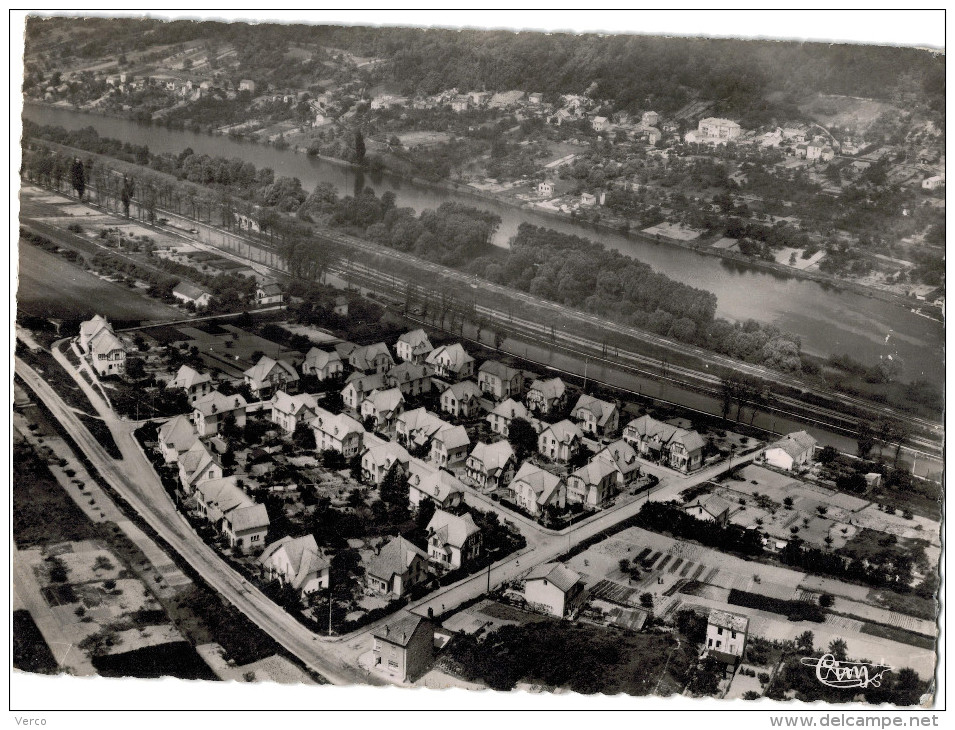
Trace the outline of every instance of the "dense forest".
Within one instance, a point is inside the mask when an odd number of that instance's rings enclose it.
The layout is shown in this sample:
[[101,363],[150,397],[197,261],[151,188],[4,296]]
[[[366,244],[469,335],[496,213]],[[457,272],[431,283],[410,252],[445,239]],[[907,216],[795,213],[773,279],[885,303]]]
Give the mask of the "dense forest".
[[716,103],[715,112],[740,116],[751,125],[794,110],[796,100],[814,92],[895,100],[916,90],[919,100],[937,111],[944,111],[944,55],[904,47],[647,36],[429,29],[291,25],[121,19],[30,18],[27,25],[27,47],[38,49],[69,46],[80,57],[95,58],[110,52],[128,52],[204,38],[234,45],[240,52],[242,69],[252,77],[269,78],[285,65],[284,52],[293,44],[304,45],[323,55],[344,51],[362,57],[379,57],[388,62],[374,65],[370,80],[388,82],[407,94],[432,94],[447,88],[539,91],[552,100],[562,93],[585,93],[607,102],[615,110],[639,111],[650,107],[667,114],[698,98]]

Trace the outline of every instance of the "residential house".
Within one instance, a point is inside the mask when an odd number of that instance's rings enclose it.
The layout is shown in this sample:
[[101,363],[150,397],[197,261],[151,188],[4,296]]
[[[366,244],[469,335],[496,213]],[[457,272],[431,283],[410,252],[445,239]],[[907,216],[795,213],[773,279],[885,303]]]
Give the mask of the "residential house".
[[207,307],[211,301],[212,297],[211,293],[199,287],[184,281],[178,284],[173,288],[172,293],[173,297],[185,304],[193,304],[197,309]]
[[579,503],[589,508],[595,509],[605,506],[617,492],[617,469],[613,463],[604,459],[593,458],[589,463],[578,469],[567,477],[567,501],[573,503]]
[[625,490],[642,475],[635,448],[621,438],[610,443],[597,453],[594,458],[603,459],[612,463],[616,471],[617,491]]
[[560,477],[547,471],[528,461],[523,464],[514,476],[510,484],[510,488],[516,505],[535,517],[541,515],[548,506],[552,505],[561,510],[566,507],[566,484]]
[[405,362],[411,362],[419,364],[423,364],[429,353],[434,349],[427,335],[422,328],[403,333],[398,339],[396,345],[396,353],[399,359]]
[[466,429],[462,426],[449,426],[436,434],[433,438],[430,453],[430,460],[441,467],[450,467],[466,459],[470,443]]
[[519,398],[523,392],[524,384],[523,371],[508,366],[498,361],[488,360],[481,365],[478,371],[478,384],[482,392],[491,396],[497,400],[514,397]]
[[218,457],[209,445],[197,439],[188,450],[180,455],[178,461],[178,473],[182,491],[187,495],[192,494],[198,484],[203,481],[223,478],[224,473],[222,465]]
[[566,462],[572,459],[580,450],[582,439],[582,432],[572,421],[565,419],[557,423],[546,425],[538,437],[538,452],[546,457],[556,461]]
[[113,328],[103,316],[97,314],[90,320],[82,322],[80,326],[79,337],[79,345],[83,353],[89,353],[91,349],[91,342],[93,338],[103,330],[113,332]]
[[460,480],[447,470],[439,468],[420,459],[412,457],[408,467],[409,505],[412,510],[417,510],[423,500],[433,501],[438,509],[448,510],[459,506],[463,500],[464,492],[464,486]]
[[483,535],[469,513],[460,516],[438,509],[427,526],[428,542],[428,557],[431,563],[446,572],[463,567],[479,556],[483,545]]
[[430,449],[431,443],[434,437],[443,430],[452,426],[423,407],[419,407],[405,412],[398,417],[395,427],[396,439],[411,449],[426,447]]
[[572,614],[583,603],[586,596],[582,576],[560,563],[545,563],[535,567],[524,578],[524,595],[529,608],[561,618]]
[[363,421],[370,418],[373,422],[375,431],[386,431],[392,428],[398,416],[404,411],[404,399],[400,388],[390,388],[388,389],[377,389],[369,393],[361,402],[360,411]]
[[945,186],[945,175],[936,175],[924,179],[921,183],[921,187],[926,190],[935,190]]
[[592,127],[595,132],[603,132],[609,130],[611,125],[609,121],[606,117],[600,116],[595,116],[592,121]]
[[308,424],[314,419],[318,406],[318,402],[315,396],[308,394],[291,395],[280,389],[271,399],[271,421],[291,435],[300,424]]
[[255,302],[257,306],[264,306],[274,304],[281,304],[284,300],[284,296],[281,288],[279,284],[275,282],[265,282],[256,287],[255,298]]
[[200,373],[187,365],[182,365],[177,372],[173,380],[168,384],[167,388],[180,389],[184,390],[187,396],[189,403],[193,403],[200,397],[207,395],[212,389],[212,376],[208,373]]
[[808,144],[806,148],[806,160],[813,160],[828,161],[834,158],[834,152],[831,146],[827,142],[819,141],[813,141]]
[[270,524],[265,506],[257,503],[236,485],[236,477],[227,477],[203,481],[197,485],[194,496],[198,512],[209,521],[227,540],[232,548],[244,551],[262,548]]
[[592,193],[588,192],[581,193],[580,205],[587,207],[592,207],[597,204],[597,200],[596,196]]
[[158,444],[160,452],[163,456],[166,463],[178,462],[179,455],[190,449],[198,439],[196,430],[188,415],[177,415],[167,420],[158,430]]
[[659,114],[654,111],[647,111],[642,114],[641,121],[641,125],[645,127],[656,127],[659,122]]
[[473,376],[475,367],[474,360],[464,349],[460,343],[455,343],[451,345],[440,346],[429,353],[426,358],[426,363],[434,367],[436,375],[443,378],[454,380],[459,380]]
[[313,535],[309,534],[298,538],[286,536],[268,545],[259,559],[265,577],[269,580],[275,580],[296,590],[303,597],[329,587],[330,559],[318,546]]
[[711,610],[706,631],[706,643],[705,647],[707,655],[712,656],[727,665],[735,666],[744,657],[748,634],[748,617],[719,610]]
[[577,421],[584,432],[597,436],[607,436],[612,434],[617,430],[619,423],[619,412],[615,403],[599,399],[583,393],[579,398],[571,413],[571,418]]
[[547,415],[563,407],[566,402],[566,386],[559,377],[546,380],[533,380],[526,397],[527,406],[530,411],[542,415]]
[[100,329],[90,340],[90,361],[97,374],[101,377],[109,375],[122,375],[125,371],[126,359],[127,355],[125,346],[109,327]]
[[192,420],[200,437],[205,437],[215,435],[219,433],[225,420],[231,416],[238,428],[244,428],[246,421],[246,411],[247,403],[241,395],[235,395],[227,396],[216,390],[196,400],[193,406]]
[[389,473],[394,469],[399,469],[403,474],[407,474],[411,457],[405,448],[393,441],[387,441],[370,433],[365,437],[361,460],[362,479],[368,483],[380,486]]
[[353,373],[346,379],[346,384],[341,392],[344,405],[356,412],[360,410],[361,404],[367,394],[375,390],[387,388],[385,375],[379,374],[366,375],[361,373]]
[[506,438],[509,432],[510,423],[516,418],[526,420],[534,425],[538,432],[543,428],[539,421],[531,415],[527,409],[521,402],[509,398],[497,405],[487,417],[492,431]]
[[469,418],[480,413],[482,409],[481,402],[482,391],[473,380],[463,380],[455,383],[444,390],[440,397],[441,410],[457,418]]
[[316,411],[316,416],[311,422],[311,426],[315,434],[316,446],[316,451],[334,451],[340,453],[345,459],[351,459],[361,451],[365,434],[362,424],[345,414],[334,414],[320,407]]
[[817,442],[814,438],[804,431],[791,433],[767,447],[764,456],[768,465],[789,471],[795,470],[812,462]]
[[699,121],[697,133],[699,139],[693,140],[705,143],[720,143],[735,139],[741,136],[742,130],[739,124],[730,120],[723,118],[704,118]]
[[731,504],[725,500],[715,495],[704,495],[696,498],[682,507],[685,513],[699,520],[716,523],[721,526],[726,526],[730,514]]
[[344,360],[347,360],[352,351],[356,349],[358,345],[349,341],[343,341],[334,345],[335,352]]
[[425,674],[431,664],[434,653],[434,626],[426,619],[415,614],[405,613],[402,618],[391,620],[373,633],[373,658],[375,670],[394,678],[401,682],[414,681]]
[[704,442],[697,432],[655,420],[647,414],[631,421],[624,430],[623,438],[635,448],[641,457],[664,463],[670,467],[687,473],[702,467]]
[[296,393],[300,377],[293,365],[284,360],[275,360],[270,357],[263,355],[255,365],[243,373],[245,383],[255,396],[263,400],[268,398],[275,392],[280,389],[290,393]]
[[256,83],[252,80],[244,79],[240,81],[238,89],[240,91],[248,91],[252,94],[254,94],[256,89]]
[[367,374],[384,374],[396,365],[385,343],[380,342],[370,345],[357,347],[348,355],[349,363],[356,371]]
[[529,94],[528,95],[527,100],[529,105],[535,106],[540,105],[543,101],[543,94],[540,92],[534,92]]
[[428,559],[426,553],[404,538],[397,536],[382,547],[371,557],[365,567],[366,585],[371,591],[380,594],[392,594],[400,597],[409,589],[427,579],[428,575]]
[[349,313],[349,302],[347,298],[343,296],[337,296],[334,301],[333,312],[337,315],[344,317],[347,317]]
[[432,383],[431,378],[431,370],[429,366],[411,361],[405,361],[388,371],[385,380],[389,387],[398,388],[405,396],[416,396],[430,392]]
[[301,366],[302,373],[316,377],[320,381],[338,379],[342,377],[344,368],[340,355],[336,352],[328,352],[314,347],[309,350]]
[[494,490],[508,485],[513,478],[516,465],[516,459],[512,446],[505,440],[490,444],[480,442],[476,445],[468,457],[465,467],[467,479],[481,490]]
[[538,195],[545,197],[552,197],[554,194],[554,185],[552,181],[544,180],[539,183],[537,187],[537,191]]

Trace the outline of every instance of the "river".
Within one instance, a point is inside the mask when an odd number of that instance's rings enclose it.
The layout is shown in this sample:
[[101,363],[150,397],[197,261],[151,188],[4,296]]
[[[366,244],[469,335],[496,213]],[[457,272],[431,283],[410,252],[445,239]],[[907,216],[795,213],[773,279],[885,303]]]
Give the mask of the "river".
[[198,153],[240,158],[260,167],[271,167],[278,176],[298,177],[308,191],[321,181],[333,184],[340,194],[354,194],[356,187],[371,186],[379,195],[389,190],[395,193],[399,206],[423,210],[450,200],[494,211],[503,219],[493,243],[505,247],[522,221],[590,238],[641,261],[676,280],[714,293],[718,300],[717,315],[735,321],[750,319],[773,324],[800,337],[805,352],[824,357],[834,354],[847,354],[869,365],[890,354],[900,367],[900,380],[923,378],[941,386],[944,382],[944,326],[897,305],[803,279],[786,276],[703,255],[684,248],[588,228],[533,211],[445,189],[420,184],[392,175],[369,176],[345,166],[291,152],[230,138],[139,124],[130,120],[86,114],[68,109],[26,104],[23,115],[32,121],[75,129],[91,126],[101,135],[148,146],[152,152],[180,152],[188,146]]

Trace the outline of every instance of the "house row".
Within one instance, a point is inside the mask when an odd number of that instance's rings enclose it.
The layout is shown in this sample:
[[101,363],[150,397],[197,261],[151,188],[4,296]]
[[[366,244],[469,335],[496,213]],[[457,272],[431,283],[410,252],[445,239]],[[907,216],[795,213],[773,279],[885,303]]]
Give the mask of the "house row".
[[623,439],[634,447],[642,458],[664,463],[671,468],[685,472],[693,471],[702,467],[704,442],[698,432],[685,429],[653,419],[647,414],[629,422],[623,432]]

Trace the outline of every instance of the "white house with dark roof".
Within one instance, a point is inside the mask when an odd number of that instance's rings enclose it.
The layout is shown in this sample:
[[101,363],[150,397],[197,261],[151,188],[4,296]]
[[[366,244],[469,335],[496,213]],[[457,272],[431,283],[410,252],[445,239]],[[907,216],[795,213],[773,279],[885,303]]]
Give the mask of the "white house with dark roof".
[[544,563],[533,568],[524,578],[524,595],[529,608],[561,618],[571,614],[582,604],[586,595],[582,578],[579,574],[560,563]]
[[559,476],[547,471],[528,461],[523,464],[514,476],[509,486],[514,502],[520,507],[533,516],[539,516],[547,506],[553,505],[562,510],[566,505],[566,484]]
[[350,365],[357,371],[367,374],[383,374],[396,366],[385,342],[380,342],[369,345],[357,347],[351,351],[348,357]]
[[567,502],[579,503],[593,509],[604,507],[617,492],[617,469],[613,463],[604,459],[593,458],[590,462],[576,470],[567,477]]
[[204,517],[224,535],[232,548],[237,548],[244,551],[260,549],[264,546],[265,537],[270,523],[265,506],[257,503],[236,485],[236,477],[226,477],[204,481],[197,485],[194,497],[198,512]]
[[545,380],[535,379],[528,390],[526,397],[527,406],[530,411],[542,415],[547,415],[556,410],[560,409],[566,402],[566,386],[560,378],[552,378]]
[[719,610],[711,610],[708,619],[705,649],[706,653],[725,664],[735,666],[744,656],[748,635],[748,617],[741,615]]
[[442,467],[450,467],[463,461],[467,458],[470,441],[466,429],[462,426],[450,426],[437,433],[432,439],[430,454],[431,461]]
[[406,612],[391,618],[385,624],[374,631],[372,641],[372,658],[374,670],[400,682],[410,682],[415,681],[425,674],[432,662],[434,653],[434,628],[429,620],[418,615]]
[[411,361],[405,361],[389,370],[385,378],[389,387],[398,387],[405,396],[416,396],[430,392],[432,384],[431,378],[432,370],[429,366]]
[[270,357],[263,355],[257,363],[243,373],[245,383],[256,397],[263,399],[270,397],[274,392],[280,389],[290,393],[296,392],[300,377],[294,366],[285,360],[275,360]]
[[524,384],[523,371],[508,366],[500,362],[492,360],[486,360],[478,370],[478,384],[482,392],[498,400],[509,398],[519,398],[523,392]]
[[477,558],[480,554],[483,544],[483,535],[469,513],[460,516],[438,509],[427,526],[428,542],[428,558],[433,565],[445,572],[460,568]]
[[240,428],[244,427],[246,422],[246,410],[247,404],[243,396],[238,394],[227,396],[216,390],[196,400],[193,406],[192,420],[200,437],[205,437],[218,434],[227,416],[231,415],[235,420],[236,425]]
[[179,455],[189,450],[198,439],[198,434],[188,415],[177,415],[167,420],[158,430],[158,448],[167,463],[173,463],[178,461]]
[[619,411],[615,403],[602,400],[586,394],[582,394],[573,408],[571,414],[571,418],[578,422],[584,432],[597,436],[604,436],[612,434],[616,431],[619,425]]
[[416,511],[424,500],[429,500],[434,502],[437,508],[446,510],[454,508],[462,503],[464,495],[464,484],[450,472],[420,459],[412,457],[409,462],[407,479],[409,490],[409,507]]
[[168,384],[168,388],[180,389],[184,390],[190,403],[194,403],[196,399],[209,393],[212,389],[212,376],[208,373],[200,373],[188,365],[182,365],[177,372],[173,380]]
[[259,560],[265,578],[269,580],[278,580],[284,585],[292,586],[303,597],[329,587],[330,559],[326,553],[318,547],[313,535],[309,534],[298,538],[284,537],[268,545]]
[[399,388],[389,388],[371,391],[361,402],[360,411],[363,421],[369,418],[373,420],[375,430],[386,431],[393,427],[398,416],[404,411],[404,398]]
[[508,441],[504,440],[489,444],[478,442],[468,457],[465,467],[466,478],[476,487],[482,490],[492,490],[507,486],[513,478],[516,467],[516,459],[513,449]]
[[446,388],[439,397],[442,411],[455,417],[464,418],[469,418],[480,413],[482,409],[482,392],[476,383],[471,380],[461,380]]
[[281,304],[284,300],[284,295],[280,285],[276,282],[263,282],[256,288],[255,297],[255,302],[257,306],[263,306],[275,304]]
[[416,329],[403,334],[398,339],[395,347],[397,356],[401,361],[419,364],[424,363],[429,353],[434,349],[427,335],[423,329]]
[[440,346],[429,353],[426,358],[426,363],[434,367],[436,375],[442,378],[454,380],[460,380],[470,377],[474,374],[475,364],[474,358],[469,355],[460,343],[455,343],[451,345]]
[[302,373],[316,377],[320,381],[337,379],[342,377],[344,368],[340,355],[336,352],[328,352],[314,347],[309,350],[301,366]]
[[817,441],[805,431],[791,433],[767,447],[764,457],[768,464],[777,468],[792,471],[812,463]]
[[111,328],[102,328],[90,340],[90,361],[99,376],[120,375],[125,372],[126,359],[127,355],[125,345],[113,332]]
[[565,419],[557,423],[545,425],[544,429],[538,437],[538,452],[544,456],[555,461],[566,462],[573,458],[579,451],[582,441],[582,432],[572,421]]
[[715,495],[701,495],[683,506],[684,512],[697,519],[710,522],[715,522],[720,525],[726,525],[731,512],[731,503]]
[[203,481],[222,478],[224,473],[218,457],[207,443],[197,440],[188,450],[180,455],[178,461],[178,472],[182,491],[187,495],[192,494],[198,484]]
[[386,377],[382,374],[373,374],[353,373],[346,379],[346,383],[341,392],[344,405],[356,412],[360,412],[361,404],[367,394],[375,390],[387,388]]
[[280,390],[272,396],[271,405],[270,420],[289,434],[294,432],[298,425],[310,423],[316,415],[318,404],[317,398],[310,394],[298,394],[292,395]]
[[336,451],[348,460],[361,452],[365,431],[361,423],[346,414],[334,414],[318,406],[316,410],[316,415],[310,424],[315,435],[316,451]]
[[365,563],[366,586],[372,591],[379,594],[401,596],[409,589],[427,579],[428,575],[428,558],[426,553],[404,538],[396,535]]

